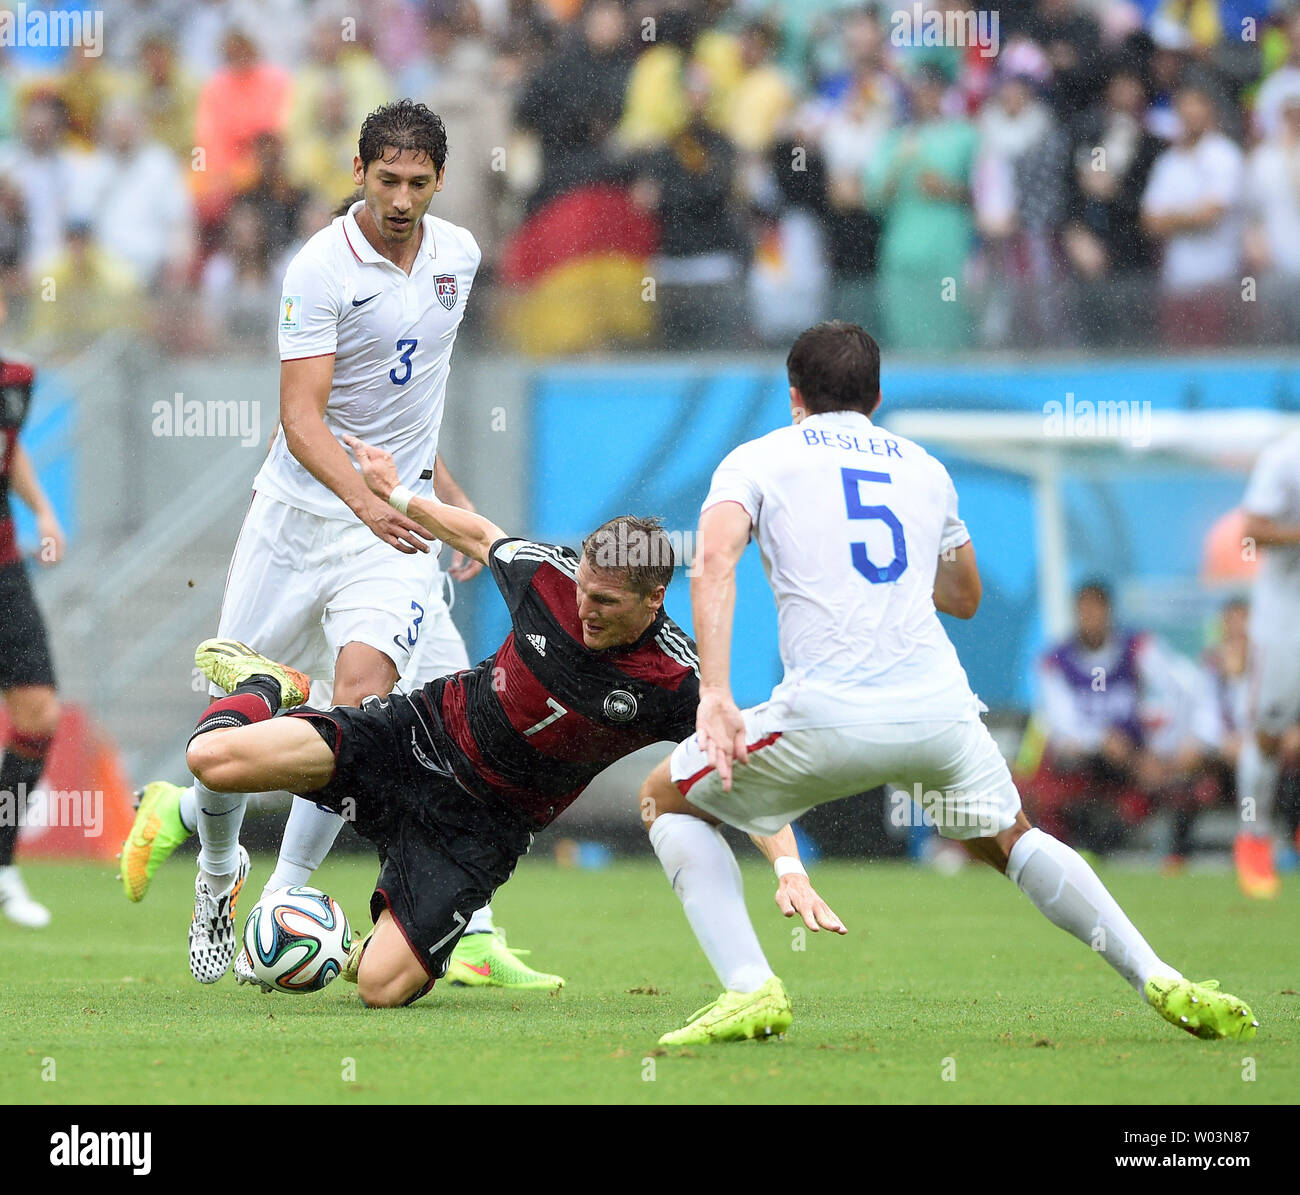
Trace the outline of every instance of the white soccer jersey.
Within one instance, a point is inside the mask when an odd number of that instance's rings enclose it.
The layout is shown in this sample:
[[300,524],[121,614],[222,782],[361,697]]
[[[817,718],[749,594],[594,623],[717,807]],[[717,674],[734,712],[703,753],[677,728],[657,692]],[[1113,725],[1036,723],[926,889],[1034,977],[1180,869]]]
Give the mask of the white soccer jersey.
[[[1253,589],[1250,622],[1251,639],[1261,644],[1300,637],[1300,546],[1275,546],[1262,549],[1260,566]],[[1293,432],[1265,450],[1257,460],[1242,501],[1244,511],[1289,524],[1300,524],[1300,432]]]
[[[355,219],[363,204],[359,200],[347,213],[313,236],[291,261],[285,275],[279,310],[279,346],[282,361],[335,353],[334,376],[323,422],[337,438],[348,432],[392,453],[401,481],[419,496],[429,497],[453,344],[482,254],[469,231],[426,214],[423,220],[423,239],[410,275],[380,255],[366,240]],[[330,518],[354,518],[347,506],[295,459],[280,433],[256,478],[254,488],[292,506]]]
[[944,466],[913,441],[880,429],[859,412],[819,414],[737,447],[718,466],[703,508],[727,501],[737,502],[749,513],[778,609],[780,651],[786,675],[772,697],[788,707],[781,724],[787,727],[838,726],[871,721],[927,721],[976,717],[981,707],[936,614],[932,596],[939,554],[962,545],[970,538],[958,515],[956,492]]

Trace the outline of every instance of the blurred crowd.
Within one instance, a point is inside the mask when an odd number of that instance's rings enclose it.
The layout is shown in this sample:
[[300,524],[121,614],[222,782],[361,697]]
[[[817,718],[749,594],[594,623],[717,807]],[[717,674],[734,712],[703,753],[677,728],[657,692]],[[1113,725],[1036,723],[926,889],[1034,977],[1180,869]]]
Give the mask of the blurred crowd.
[[[815,0],[458,0],[120,0],[105,9],[103,51],[37,46],[0,47],[0,287],[29,335],[72,347],[114,326],[135,326],[175,353],[273,346],[275,301],[285,259],[350,196],[357,131],[367,111],[401,94],[425,101],[447,121],[449,172],[434,212],[472,229],[484,248],[488,284],[525,230],[575,193],[614,187],[653,232],[638,274],[655,281],[652,318],[621,339],[683,349],[774,344],[831,313],[869,325],[888,349],[923,352],[1002,347],[1177,347],[1292,342],[1300,326],[1300,10],[1271,0],[1005,0],[985,10],[951,0],[869,4]],[[490,291],[476,288],[476,321],[497,318]],[[618,342],[596,322],[590,343]],[[925,37],[929,12],[947,33]]]
[[[1167,820],[1166,870],[1179,870],[1195,851],[1197,819],[1215,806],[1236,809],[1235,771],[1243,734],[1247,731],[1248,604],[1234,596],[1221,609],[1212,645],[1196,660],[1177,653],[1158,636],[1122,625],[1114,616],[1112,593],[1103,581],[1081,584],[1075,596],[1075,625],[1069,637],[1046,652],[1040,662],[1038,702],[1017,766],[1019,784],[1030,820],[1072,845],[1102,855],[1131,844],[1133,833],[1146,819],[1159,814]],[[1300,733],[1293,731],[1283,738],[1279,812],[1289,839],[1296,837],[1300,816]]]

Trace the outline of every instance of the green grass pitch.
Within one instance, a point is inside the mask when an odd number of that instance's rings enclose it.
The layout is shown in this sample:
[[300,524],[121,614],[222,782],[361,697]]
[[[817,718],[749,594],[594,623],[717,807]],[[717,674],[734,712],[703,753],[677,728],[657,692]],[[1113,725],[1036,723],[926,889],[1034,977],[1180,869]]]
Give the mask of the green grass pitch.
[[[1158,950],[1194,978],[1214,977],[1252,1003],[1262,1027],[1252,1043],[1202,1043],[1164,1024],[1087,948],[1048,924],[1007,881],[974,866],[952,877],[899,865],[824,863],[814,881],[852,930],[847,938],[799,934],[774,911],[770,871],[746,862],[747,894],[765,951],[793,997],[796,1020],[786,1040],[663,1051],[655,1040],[716,995],[714,980],[655,861],[624,861],[599,871],[562,870],[543,859],[525,860],[494,906],[514,945],[532,947],[532,961],[569,979],[560,995],[444,988],[405,1010],[367,1011],[342,980],[313,996],[268,995],[236,987],[232,976],[206,989],[187,976],[185,935],[192,895],[192,862],[179,858],[164,868],[144,903],[129,906],[108,866],[29,864],[28,885],[54,912],[53,926],[40,933],[0,925],[4,976],[0,1010],[0,1102],[46,1104],[165,1102],[462,1103],[472,1102],[759,1103],[1294,1103],[1300,1097],[1300,982],[1293,946],[1300,937],[1300,884],[1292,880],[1273,904],[1245,902],[1228,874],[1173,877],[1106,869],[1102,877]],[[316,876],[363,930],[374,867],[367,858],[336,858]],[[271,863],[257,858],[243,905],[245,914]]]

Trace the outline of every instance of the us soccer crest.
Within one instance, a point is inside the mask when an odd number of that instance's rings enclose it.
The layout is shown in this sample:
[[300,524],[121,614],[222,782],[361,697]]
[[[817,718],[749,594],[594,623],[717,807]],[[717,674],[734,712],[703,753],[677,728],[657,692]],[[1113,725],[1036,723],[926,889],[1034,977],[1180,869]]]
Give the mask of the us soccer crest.
[[436,296],[444,308],[450,311],[455,307],[458,295],[456,275],[438,275],[434,281]]

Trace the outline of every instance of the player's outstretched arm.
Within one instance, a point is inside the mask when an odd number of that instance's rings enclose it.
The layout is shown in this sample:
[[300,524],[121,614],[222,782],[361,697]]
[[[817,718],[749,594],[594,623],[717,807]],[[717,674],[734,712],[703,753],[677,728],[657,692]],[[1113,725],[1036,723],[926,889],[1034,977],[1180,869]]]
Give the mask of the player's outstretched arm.
[[800,859],[796,840],[791,826],[787,824],[780,832],[770,838],[751,834],[751,839],[772,865],[778,877],[778,888],[775,899],[778,908],[787,919],[798,914],[808,928],[816,932],[823,928],[839,934],[846,934],[847,930],[836,914],[814,889]]
[[968,541],[953,551],[940,556],[936,572],[933,599],[936,610],[965,620],[973,617],[977,610],[982,596],[982,584],[979,574],[972,542]]
[[732,762],[748,763],[744,722],[730,691],[730,653],[736,589],[735,569],[750,537],[751,523],[748,511],[736,501],[724,501],[705,509],[700,518],[691,582],[691,603],[700,667],[700,698],[697,714],[697,739],[711,766],[717,769],[724,791],[731,791]]
[[412,496],[401,486],[391,454],[373,447],[356,437],[348,435],[344,437],[361,467],[365,483],[374,494],[391,504],[396,492],[399,502],[405,499],[407,515],[427,531],[459,552],[486,565],[491,545],[507,535],[503,530],[481,515],[440,501]]
[[405,554],[430,550],[419,524],[381,502],[360,482],[347,455],[323,421],[333,380],[334,354],[284,361],[281,366],[280,423],[289,451],[309,473],[340,498],[377,537]]

